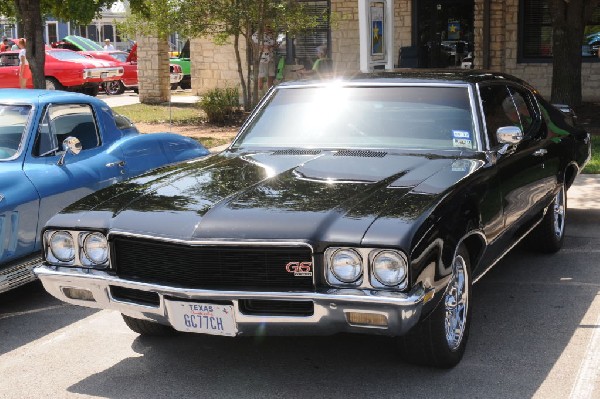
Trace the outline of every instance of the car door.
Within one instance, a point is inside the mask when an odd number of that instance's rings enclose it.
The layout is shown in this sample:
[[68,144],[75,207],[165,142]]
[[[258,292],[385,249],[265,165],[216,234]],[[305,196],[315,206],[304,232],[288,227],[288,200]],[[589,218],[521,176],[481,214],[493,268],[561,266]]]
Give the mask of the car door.
[[[36,188],[40,196],[39,231],[49,218],[68,205],[88,194],[121,180],[125,174],[120,150],[112,150],[108,144],[102,142],[101,132],[92,105],[71,103],[69,104],[52,104],[47,106],[37,127],[37,132],[31,153],[26,160],[24,167],[25,173]],[[81,152],[76,155],[62,151],[62,141],[68,137],[77,137],[83,146]],[[58,162],[64,157],[63,163]]]
[[0,53],[0,88],[19,88],[19,66],[18,53]]

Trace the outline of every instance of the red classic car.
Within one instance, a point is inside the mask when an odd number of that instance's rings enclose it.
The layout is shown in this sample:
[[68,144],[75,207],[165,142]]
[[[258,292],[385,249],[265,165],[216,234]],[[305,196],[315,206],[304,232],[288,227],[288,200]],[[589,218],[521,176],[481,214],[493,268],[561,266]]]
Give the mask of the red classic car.
[[[114,62],[90,58],[73,51],[62,49],[48,49],[46,53],[45,70],[46,88],[59,90],[76,91],[95,96],[99,90],[99,84],[106,81],[120,80],[124,72],[124,67]],[[0,88],[19,88],[18,74],[19,70],[18,52],[14,51],[0,53]],[[28,79],[27,88],[33,88],[33,82]]]
[[[114,62],[123,67],[124,71],[122,79],[108,82],[108,90],[109,94],[122,94],[126,89],[137,90],[138,84],[137,59],[137,44],[134,44],[129,53],[124,51],[115,50],[109,51],[104,50],[99,44],[89,39],[79,36],[71,35],[66,37],[59,42],[51,44],[56,48],[62,48],[76,51],[89,57]],[[183,77],[183,73],[181,67],[175,64],[170,64],[170,83],[172,89],[176,89]]]

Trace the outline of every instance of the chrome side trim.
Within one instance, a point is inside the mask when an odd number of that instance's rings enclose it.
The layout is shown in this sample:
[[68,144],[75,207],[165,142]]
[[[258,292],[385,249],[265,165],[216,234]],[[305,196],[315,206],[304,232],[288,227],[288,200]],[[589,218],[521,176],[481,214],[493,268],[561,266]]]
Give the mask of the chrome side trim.
[[477,283],[482,277],[486,274],[513,248],[519,243],[533,230],[541,223],[549,208],[550,207],[546,207],[543,212],[542,217],[528,230],[519,238],[504,252],[485,269],[477,278],[473,280],[473,284]]
[[29,257],[25,259],[0,270],[0,293],[8,291],[35,280],[36,276],[33,272],[33,268],[41,264],[41,256],[35,255],[33,258]]

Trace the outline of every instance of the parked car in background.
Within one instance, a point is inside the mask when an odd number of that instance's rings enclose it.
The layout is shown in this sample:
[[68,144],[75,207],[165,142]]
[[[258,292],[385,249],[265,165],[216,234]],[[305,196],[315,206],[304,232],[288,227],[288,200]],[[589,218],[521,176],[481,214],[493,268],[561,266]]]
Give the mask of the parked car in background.
[[[133,44],[130,52],[118,51],[119,50],[109,51],[104,50],[102,46],[89,39],[74,35],[65,37],[62,41],[54,44],[59,48],[67,48],[78,52],[92,58],[115,62],[123,67],[124,73],[120,80],[111,81],[106,83],[108,93],[114,95],[121,94],[126,90],[138,90],[137,48],[137,44]],[[176,89],[183,76],[181,66],[170,63],[170,84],[172,89]]]
[[[46,88],[50,90],[61,90],[81,92],[93,96],[97,95],[101,82],[120,80],[125,70],[115,62],[92,59],[73,51],[64,49],[47,49],[44,72],[46,81]],[[19,88],[19,63],[17,51],[0,52],[0,88]],[[33,88],[33,82],[30,78],[27,83],[28,88]]]
[[47,220],[66,205],[101,188],[162,166],[204,156],[209,152],[196,141],[176,134],[164,133],[141,135],[128,119],[114,112],[103,102],[95,98],[79,94],[55,91],[1,89],[0,94],[0,293],[33,280],[32,267],[40,261],[40,232]]
[[187,40],[178,56],[170,58],[170,63],[178,65],[181,67],[183,75],[182,79],[179,83],[179,86],[183,89],[191,89],[191,72],[190,49],[190,40]]

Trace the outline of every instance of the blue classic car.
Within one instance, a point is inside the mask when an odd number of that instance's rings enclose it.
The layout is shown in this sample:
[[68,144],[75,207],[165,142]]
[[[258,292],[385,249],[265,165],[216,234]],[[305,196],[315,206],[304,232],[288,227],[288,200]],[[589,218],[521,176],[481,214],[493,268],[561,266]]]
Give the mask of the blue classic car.
[[99,189],[158,167],[203,156],[209,153],[204,147],[192,139],[171,133],[141,135],[128,119],[115,113],[102,101],[85,95],[55,91],[1,89],[0,94],[0,293],[35,279],[30,269],[40,260],[40,232],[47,220],[67,205]]

